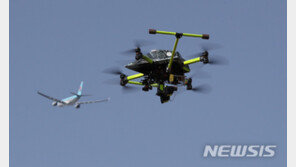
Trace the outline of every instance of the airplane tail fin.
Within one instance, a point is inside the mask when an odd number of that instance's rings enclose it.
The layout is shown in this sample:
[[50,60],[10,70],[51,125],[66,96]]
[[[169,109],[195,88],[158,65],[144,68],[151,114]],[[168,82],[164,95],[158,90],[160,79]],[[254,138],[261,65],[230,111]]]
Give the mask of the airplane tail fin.
[[82,95],[83,81],[81,81],[81,83],[77,93],[77,95]]

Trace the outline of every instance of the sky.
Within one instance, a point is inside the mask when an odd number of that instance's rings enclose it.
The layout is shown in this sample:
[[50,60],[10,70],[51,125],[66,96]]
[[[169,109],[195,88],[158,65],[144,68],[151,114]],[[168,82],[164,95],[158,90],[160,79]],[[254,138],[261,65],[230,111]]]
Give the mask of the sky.
[[[137,1],[133,0],[119,1],[121,0],[10,0],[10,7],[10,167],[63,167],[67,166],[76,167],[84,166],[93,167],[176,167],[217,166],[221,167],[238,166],[244,167],[279,166],[286,166],[286,35],[286,0],[186,0],[182,1],[166,0]],[[124,60],[133,61],[135,56],[122,56],[120,52],[133,48],[133,40],[140,39],[155,41],[155,44],[142,48],[147,51],[154,49],[173,49],[174,36],[156,35],[147,34],[149,28],[168,31],[202,34],[210,34],[210,40],[206,41],[198,38],[183,37],[179,42],[177,50],[186,58],[195,53],[201,52],[200,45],[211,42],[223,46],[210,52],[210,57],[217,55],[225,57],[230,62],[226,65],[208,65],[201,67],[209,76],[205,78],[193,78],[193,86],[209,84],[212,88],[210,93],[206,94],[183,91],[175,96],[170,103],[161,104],[155,89],[149,92],[137,91],[125,94],[119,85],[108,84],[104,81],[118,77],[102,73],[103,70],[112,67],[120,67],[127,75],[135,74],[135,72],[125,69],[120,62]],[[203,158],[203,149],[206,144],[268,144],[277,145],[275,158]],[[83,105],[78,110],[72,106],[61,108],[51,106],[51,101],[37,94],[38,90],[59,99],[71,96],[70,92],[77,90],[81,81],[84,81],[83,93],[92,95],[81,100],[94,100],[111,97],[111,102]],[[200,70],[198,63],[191,66],[192,71]]]

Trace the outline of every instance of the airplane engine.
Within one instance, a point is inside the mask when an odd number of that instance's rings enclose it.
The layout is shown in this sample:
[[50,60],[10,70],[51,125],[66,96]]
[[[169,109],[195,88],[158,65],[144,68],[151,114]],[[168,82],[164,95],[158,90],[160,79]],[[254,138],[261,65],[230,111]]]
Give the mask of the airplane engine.
[[80,108],[80,104],[76,104],[75,107],[75,108],[79,109],[77,108]]
[[57,104],[57,102],[53,102],[52,105],[52,106],[56,106]]

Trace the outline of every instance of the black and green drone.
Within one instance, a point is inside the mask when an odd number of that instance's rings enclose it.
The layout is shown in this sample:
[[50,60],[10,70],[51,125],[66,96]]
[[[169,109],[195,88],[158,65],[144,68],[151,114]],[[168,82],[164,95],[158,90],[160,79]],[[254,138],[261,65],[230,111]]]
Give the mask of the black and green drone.
[[[160,31],[153,29],[149,29],[149,34],[157,34],[174,35],[176,38],[173,49],[172,51],[166,50],[151,50],[149,54],[144,55],[141,51],[140,45],[135,47],[137,48],[129,51],[135,53],[135,61],[125,66],[128,69],[138,72],[137,74],[132,75],[128,76],[123,73],[119,70],[115,71],[106,71],[113,74],[120,75],[120,85],[124,87],[128,84],[138,85],[142,86],[142,91],[147,91],[152,90],[153,87],[157,88],[157,92],[156,95],[160,97],[161,104],[169,101],[172,94],[178,89],[178,85],[185,85],[187,90],[195,90],[192,86],[192,78],[184,75],[190,71],[189,65],[194,63],[201,62],[205,64],[210,63],[208,58],[209,54],[207,50],[205,50],[197,57],[192,59],[186,60],[176,51],[177,46],[180,38],[185,36],[188,37],[196,37],[204,39],[209,39],[209,34],[198,34],[180,33],[174,32]],[[138,78],[144,78],[140,81],[134,81]]]

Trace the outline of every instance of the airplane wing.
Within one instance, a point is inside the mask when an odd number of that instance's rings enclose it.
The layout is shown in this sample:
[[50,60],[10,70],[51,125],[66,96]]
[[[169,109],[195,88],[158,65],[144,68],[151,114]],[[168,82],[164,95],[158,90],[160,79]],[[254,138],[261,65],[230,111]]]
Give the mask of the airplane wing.
[[83,104],[85,104],[95,103],[108,101],[111,99],[109,98],[101,100],[90,101],[80,102],[75,103],[78,105]]
[[60,100],[49,96],[42,93],[38,91],[37,93],[42,96],[54,101],[59,102],[64,104],[66,103]]

